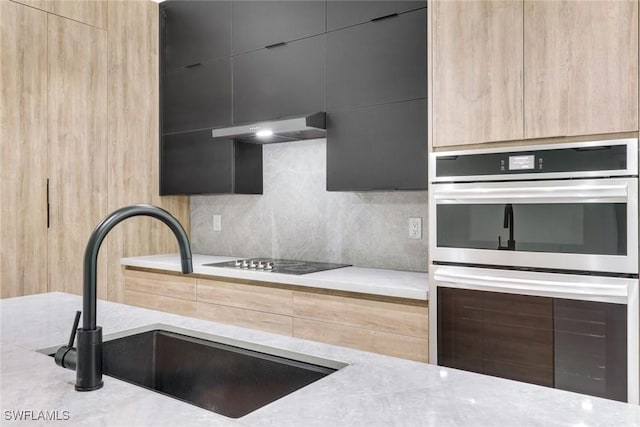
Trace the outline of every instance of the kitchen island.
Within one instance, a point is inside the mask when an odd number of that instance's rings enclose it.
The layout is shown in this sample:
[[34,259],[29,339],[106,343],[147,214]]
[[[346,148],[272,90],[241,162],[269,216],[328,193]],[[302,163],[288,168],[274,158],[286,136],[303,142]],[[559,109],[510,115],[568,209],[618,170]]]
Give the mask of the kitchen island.
[[81,308],[81,297],[60,293],[48,293],[0,300],[1,339],[0,362],[0,396],[3,424],[10,424],[19,416],[56,416],[58,420],[33,424],[129,426],[188,425],[224,426],[460,426],[640,426],[640,407],[614,401],[390,357],[135,307],[98,300],[97,319],[106,335],[155,323],[160,323],[342,362],[348,366],[314,383],[241,418],[232,419],[121,381],[105,376],[103,389],[81,393],[74,390],[75,373],[55,366],[53,359],[33,350],[65,343],[68,339],[75,311]]

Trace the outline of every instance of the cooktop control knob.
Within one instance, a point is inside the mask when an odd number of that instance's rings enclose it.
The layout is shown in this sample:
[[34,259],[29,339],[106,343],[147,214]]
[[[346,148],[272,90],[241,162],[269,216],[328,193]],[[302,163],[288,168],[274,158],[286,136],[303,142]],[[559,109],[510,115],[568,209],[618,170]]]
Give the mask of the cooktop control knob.
[[247,261],[248,260],[243,260],[241,264],[242,269],[243,268],[247,268],[249,265]]
[[265,263],[262,261],[258,261],[257,265],[257,269],[264,269],[265,267]]
[[250,268],[255,269],[257,267],[257,263],[253,260],[251,260],[249,266]]
[[234,265],[236,268],[240,268],[242,265],[242,261],[240,260],[235,260]]
[[273,270],[273,262],[266,262],[265,269],[268,270]]

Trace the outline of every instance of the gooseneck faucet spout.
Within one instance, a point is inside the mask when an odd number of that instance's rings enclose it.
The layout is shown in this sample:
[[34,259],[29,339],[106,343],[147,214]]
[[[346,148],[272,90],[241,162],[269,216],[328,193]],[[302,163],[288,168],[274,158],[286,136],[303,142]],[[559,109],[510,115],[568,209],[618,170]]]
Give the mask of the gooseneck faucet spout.
[[82,328],[77,329],[77,350],[71,347],[72,343],[59,349],[55,358],[58,365],[72,369],[76,369],[77,376],[75,389],[79,391],[89,391],[98,389],[102,387],[102,334],[101,327],[96,325],[97,281],[97,262],[99,249],[106,235],[119,223],[128,218],[136,216],[148,216],[161,220],[172,230],[179,244],[182,268],[184,274],[193,273],[192,256],[189,241],[186,233],[178,221],[167,211],[152,205],[133,205],[116,210],[102,220],[93,231],[88,241],[84,256],[83,291],[83,319]]

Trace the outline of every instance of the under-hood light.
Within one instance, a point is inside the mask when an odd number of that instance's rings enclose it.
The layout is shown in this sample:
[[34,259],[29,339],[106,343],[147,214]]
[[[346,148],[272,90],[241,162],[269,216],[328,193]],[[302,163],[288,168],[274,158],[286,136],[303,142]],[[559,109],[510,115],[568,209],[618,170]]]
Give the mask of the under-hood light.
[[260,138],[267,138],[273,136],[273,131],[269,129],[264,129],[256,132],[256,136]]

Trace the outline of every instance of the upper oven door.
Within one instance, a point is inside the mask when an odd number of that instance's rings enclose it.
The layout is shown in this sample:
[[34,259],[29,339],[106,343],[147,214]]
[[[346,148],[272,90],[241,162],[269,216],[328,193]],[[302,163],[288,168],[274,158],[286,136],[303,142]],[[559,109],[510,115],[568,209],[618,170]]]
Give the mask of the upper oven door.
[[431,257],[433,262],[451,262],[458,263],[637,274],[638,270],[638,186],[636,178],[610,178],[612,179],[568,180],[434,184],[430,196],[434,217],[431,222]]

